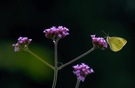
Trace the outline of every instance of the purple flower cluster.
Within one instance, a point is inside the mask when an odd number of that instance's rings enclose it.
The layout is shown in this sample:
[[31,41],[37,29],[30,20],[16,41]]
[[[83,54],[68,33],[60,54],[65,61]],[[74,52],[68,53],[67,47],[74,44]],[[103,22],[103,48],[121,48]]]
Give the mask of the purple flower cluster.
[[14,50],[15,52],[20,51],[20,49],[24,48],[28,48],[28,44],[32,41],[32,39],[28,39],[28,37],[19,37],[17,43],[12,45],[13,47],[14,45]]
[[74,66],[73,65],[74,71],[73,72],[77,77],[80,81],[84,82],[85,78],[88,74],[90,74],[94,72],[92,68],[91,68],[87,65],[83,63],[80,65],[78,65],[78,64]]
[[45,33],[45,36],[50,39],[56,40],[57,39],[63,38],[68,35],[69,35],[68,30],[69,32],[69,29],[65,27],[61,26],[57,26],[59,27],[57,28],[54,26],[48,29],[46,29],[42,32]]
[[95,35],[91,35],[92,41],[93,44],[99,48],[105,50],[103,49],[107,48],[107,43],[105,39],[101,37],[95,37]]

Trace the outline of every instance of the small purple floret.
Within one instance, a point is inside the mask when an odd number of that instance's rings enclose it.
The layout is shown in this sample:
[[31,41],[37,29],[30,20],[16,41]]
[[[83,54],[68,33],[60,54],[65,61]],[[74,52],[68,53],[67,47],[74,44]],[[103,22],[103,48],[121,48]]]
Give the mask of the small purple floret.
[[105,50],[103,49],[107,48],[107,43],[105,39],[101,37],[95,37],[95,35],[91,35],[92,41],[93,44],[99,48]]
[[14,50],[15,52],[19,51],[23,48],[28,48],[29,43],[33,40],[32,39],[28,39],[28,37],[19,37],[17,43],[12,45],[13,47],[14,45]]
[[48,29],[46,29],[42,32],[45,33],[45,36],[50,39],[56,40],[57,39],[63,38],[68,35],[69,35],[68,30],[69,32],[69,29],[65,27],[61,26],[57,26],[59,27],[57,28],[54,26]]
[[91,68],[87,65],[83,63],[80,65],[78,65],[78,64],[74,66],[73,67],[74,71],[73,72],[77,77],[80,81],[84,82],[86,76],[94,72],[92,68]]

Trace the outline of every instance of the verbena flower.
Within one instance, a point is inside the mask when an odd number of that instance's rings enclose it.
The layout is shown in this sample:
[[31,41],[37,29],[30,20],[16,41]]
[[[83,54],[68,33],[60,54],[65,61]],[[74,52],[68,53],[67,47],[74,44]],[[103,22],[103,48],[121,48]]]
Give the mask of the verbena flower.
[[14,45],[14,51],[16,52],[22,50],[20,49],[28,48],[29,43],[33,40],[32,39],[28,39],[28,37],[19,37],[17,43],[12,45],[13,47]]
[[91,68],[87,65],[84,63],[80,64],[82,65],[78,65],[78,64],[74,66],[73,67],[74,71],[73,72],[77,77],[80,81],[84,82],[86,76],[94,72],[92,68]]
[[107,48],[107,43],[105,39],[101,37],[96,37],[95,35],[91,35],[93,45],[94,45],[103,50],[106,48]]
[[68,35],[69,35],[68,30],[69,32],[69,29],[65,27],[61,26],[57,26],[59,27],[57,28],[54,26],[48,29],[46,29],[42,32],[45,33],[45,36],[50,39],[56,40],[62,38],[63,38]]

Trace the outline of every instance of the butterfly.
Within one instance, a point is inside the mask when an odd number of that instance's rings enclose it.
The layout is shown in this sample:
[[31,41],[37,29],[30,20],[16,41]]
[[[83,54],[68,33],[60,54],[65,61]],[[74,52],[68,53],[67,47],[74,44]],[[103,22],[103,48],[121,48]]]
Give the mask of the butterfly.
[[114,37],[116,36],[111,37],[107,36],[106,39],[106,40],[109,45],[111,50],[115,52],[119,51],[126,45],[127,41],[126,39],[119,37]]

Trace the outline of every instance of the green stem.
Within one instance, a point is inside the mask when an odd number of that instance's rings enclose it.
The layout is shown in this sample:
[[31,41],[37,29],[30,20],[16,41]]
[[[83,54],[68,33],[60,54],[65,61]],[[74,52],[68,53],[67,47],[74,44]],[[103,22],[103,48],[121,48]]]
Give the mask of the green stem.
[[58,73],[58,69],[54,70],[54,75],[52,88],[55,88],[56,86]]
[[79,88],[80,82],[80,81],[77,77],[77,80],[75,88]]
[[58,41],[60,39],[53,41],[54,43],[54,67],[55,65],[54,74],[53,83],[52,88],[55,88],[57,83],[58,70],[58,58],[57,60],[58,54],[58,49],[57,51]]
[[92,48],[79,56],[68,62],[57,68],[60,69],[61,69],[66,66],[76,61],[90,53],[97,48],[95,47],[97,46],[93,46]]
[[55,59],[54,64],[55,68],[57,68],[58,62],[58,58],[57,60],[58,55],[57,57],[58,54],[57,49],[58,41],[54,41],[54,61]]
[[54,67],[45,61],[37,55],[28,49],[25,49],[25,51],[26,51],[32,55],[33,56],[37,58],[35,59],[37,59],[49,67],[54,70]]

